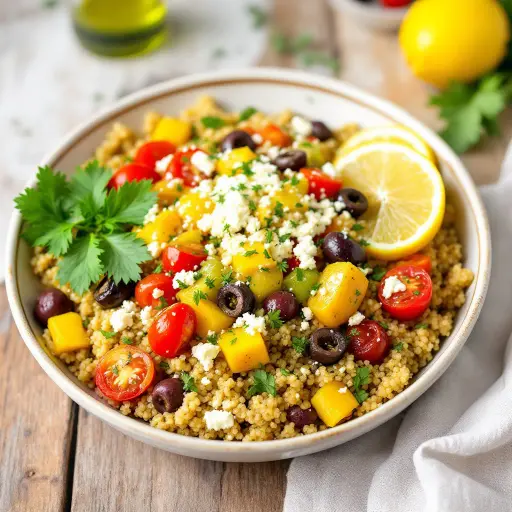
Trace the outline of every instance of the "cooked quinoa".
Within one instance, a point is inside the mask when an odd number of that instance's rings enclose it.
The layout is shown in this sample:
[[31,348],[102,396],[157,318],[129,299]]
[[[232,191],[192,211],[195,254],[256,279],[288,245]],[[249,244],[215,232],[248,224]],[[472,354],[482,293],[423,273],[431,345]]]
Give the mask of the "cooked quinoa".
[[[188,351],[176,357],[164,358],[153,352],[148,340],[148,330],[158,312],[151,308],[143,312],[133,297],[130,301],[132,325],[116,332],[112,323],[112,313],[120,309],[103,309],[94,299],[93,288],[82,295],[77,294],[67,285],[57,281],[58,260],[45,249],[37,247],[31,262],[33,270],[44,285],[62,290],[72,301],[83,322],[90,344],[90,348],[64,353],[59,355],[76,378],[101,394],[95,385],[95,375],[98,362],[109,350],[127,343],[150,354],[157,369],[171,377],[178,377],[185,372],[193,378],[197,391],[186,392],[181,406],[174,412],[159,413],[152,402],[151,387],[142,395],[130,401],[121,402],[107,401],[123,414],[139,418],[157,428],[184,435],[231,441],[257,441],[287,438],[319,431],[328,428],[321,420],[298,429],[286,414],[293,405],[307,410],[312,407],[312,396],[328,382],[338,381],[354,393],[354,382],[359,368],[369,368],[368,383],[358,387],[368,395],[343,422],[372,411],[405,389],[415,374],[433,358],[444,338],[450,335],[456,314],[465,301],[465,291],[473,279],[473,271],[463,267],[463,249],[455,228],[455,208],[447,204],[443,225],[431,243],[421,251],[431,259],[432,300],[429,307],[419,318],[409,321],[397,321],[385,312],[377,294],[379,281],[372,278],[371,269],[378,268],[381,275],[397,263],[371,260],[364,266],[370,284],[358,311],[365,317],[379,323],[391,341],[390,352],[380,364],[357,360],[348,349],[336,364],[323,365],[300,353],[292,346],[292,338],[308,338],[322,326],[314,316],[311,320],[298,316],[275,329],[267,323],[264,336],[270,362],[264,365],[264,370],[275,379],[276,397],[266,391],[251,395],[248,391],[254,383],[254,371],[233,373],[221,351],[208,369]],[[258,111],[239,123],[240,113],[228,113],[218,107],[212,99],[205,97],[181,114],[181,120],[190,122],[194,127],[194,145],[211,153],[234,128],[255,132],[272,122],[287,133],[292,131],[293,113],[287,111],[271,117]],[[115,124],[94,156],[100,164],[116,170],[135,157],[138,148],[150,139],[162,116],[151,112],[146,118],[142,135],[121,124]],[[354,125],[346,125],[337,130],[325,142],[313,141],[328,162],[333,159],[335,150],[359,128]],[[366,221],[336,211],[337,229],[359,241]],[[214,410],[229,412],[234,421],[232,427],[217,429],[207,428],[205,413]],[[161,251],[157,248],[154,259],[142,265],[143,275],[151,274],[159,264]],[[200,121],[206,117],[221,118],[223,126],[212,129]],[[272,143],[263,140],[256,152],[261,155],[272,153]],[[43,336],[51,352],[54,344],[47,328]],[[154,214],[168,206],[160,200]],[[264,315],[259,305],[255,315]],[[195,338],[191,345],[206,341]],[[185,222],[185,230],[192,228]]]

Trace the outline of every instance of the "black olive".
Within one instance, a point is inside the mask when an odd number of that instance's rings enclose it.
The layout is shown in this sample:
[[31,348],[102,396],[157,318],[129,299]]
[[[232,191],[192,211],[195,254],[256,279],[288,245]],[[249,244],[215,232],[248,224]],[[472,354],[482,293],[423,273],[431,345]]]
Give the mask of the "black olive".
[[135,287],[135,283],[131,282],[127,284],[121,281],[117,284],[115,284],[114,280],[105,276],[100,282],[94,292],[94,298],[99,305],[105,309],[115,308],[121,305],[123,301],[129,299],[133,295]]
[[265,298],[262,305],[266,314],[273,311],[279,310],[280,319],[285,322],[291,320],[297,316],[299,312],[299,304],[294,294],[288,291],[275,291]]
[[357,218],[364,214],[368,208],[368,201],[365,195],[361,192],[355,189],[351,188],[345,188],[340,191],[338,198],[341,201],[346,205],[344,209],[350,213],[352,217]]
[[340,331],[335,329],[325,328],[320,328],[311,334],[309,347],[310,357],[314,360],[320,363],[329,365],[338,362],[342,357],[348,346],[348,338]]
[[255,295],[247,285],[243,283],[232,283],[224,286],[219,290],[217,298],[217,304],[222,311],[229,316],[235,318],[254,310],[256,302]]
[[319,121],[312,121],[311,126],[312,124],[312,130],[311,135],[321,141],[325,141],[333,137],[333,133],[323,122]]
[[363,247],[353,240],[348,238],[346,234],[338,232],[330,232],[325,237],[322,243],[322,248],[324,257],[329,263],[340,262],[350,262],[356,265],[366,262],[366,253]]
[[37,300],[34,311],[37,320],[44,326],[46,326],[49,318],[72,311],[73,307],[72,301],[61,291],[53,288],[42,291]]
[[280,171],[284,171],[290,169],[293,171],[298,171],[303,168],[307,167],[307,155],[304,151],[298,150],[290,150],[280,154],[274,159],[273,163],[277,166]]
[[313,408],[303,409],[300,406],[296,405],[287,410],[287,418],[289,422],[293,422],[296,428],[300,430],[305,426],[316,423],[318,416],[316,412]]
[[155,385],[152,394],[152,403],[159,413],[169,412],[168,413],[176,411],[183,403],[184,395],[184,391],[182,381],[177,378],[168,378]]
[[227,135],[221,142],[221,149],[223,152],[232,150],[237,148],[244,147],[248,147],[252,150],[256,150],[256,144],[252,138],[250,134],[242,130],[234,130]]

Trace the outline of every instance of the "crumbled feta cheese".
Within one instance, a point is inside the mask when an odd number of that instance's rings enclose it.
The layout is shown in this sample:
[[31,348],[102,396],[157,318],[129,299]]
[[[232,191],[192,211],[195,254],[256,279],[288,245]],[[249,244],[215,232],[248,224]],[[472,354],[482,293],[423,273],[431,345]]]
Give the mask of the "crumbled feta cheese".
[[230,428],[234,425],[234,419],[232,413],[227,411],[217,410],[214,410],[205,412],[204,417],[206,423],[207,429],[214,430],[220,430]]
[[359,267],[358,267],[359,269],[365,276],[373,272],[373,269],[370,267],[363,268]]
[[263,142],[263,138],[260,134],[256,133],[255,133],[251,135],[251,136],[253,140],[256,144],[262,144]]
[[313,314],[310,308],[308,307],[304,307],[303,309],[302,307],[302,312],[304,319],[308,321],[313,319]]
[[382,296],[387,299],[391,297],[393,294],[404,291],[407,289],[406,285],[395,276],[391,276],[386,278],[384,282],[384,288],[383,286]]
[[347,391],[347,387],[341,387],[343,388],[339,388],[338,391],[341,394],[345,394]]
[[181,282],[188,286],[192,286],[195,282],[194,273],[193,271],[188,271],[182,270],[178,272],[174,275],[173,282],[173,288],[176,289],[180,289],[180,285],[179,282]]
[[159,160],[155,163],[155,170],[160,173],[162,173],[166,171],[169,165],[173,158],[173,157],[172,153]]
[[238,317],[233,327],[244,327],[244,328],[248,334],[253,335],[257,332],[262,334],[266,334],[265,322],[265,318],[256,316],[250,313],[244,313],[242,316]]
[[322,171],[326,174],[333,178],[337,177],[337,172],[334,166],[331,162],[326,162],[322,167]]
[[201,363],[205,370],[210,370],[213,366],[213,362],[215,358],[216,358],[220,351],[220,347],[216,345],[209,343],[200,343],[192,347],[192,355]]
[[137,308],[136,304],[132,301],[130,301],[124,300],[122,304],[122,308],[129,313],[135,313],[135,312]]
[[202,383],[200,384],[207,385],[211,383],[211,380],[207,377],[206,376],[202,378],[200,382]]
[[272,160],[275,160],[280,153],[281,149],[279,146],[272,146],[267,149],[267,153],[268,157]]
[[214,244],[206,244],[205,247],[205,249],[208,255],[211,256],[215,256],[217,252],[216,248],[215,248]]
[[348,325],[351,326],[355,326],[360,324],[365,318],[365,317],[362,313],[358,312],[357,312],[351,316],[348,321]]
[[302,321],[300,325],[300,330],[303,331],[307,330],[309,327],[309,323],[306,321]]
[[158,203],[155,203],[148,211],[144,218],[143,223],[145,225],[149,223],[154,221],[160,210]]
[[111,325],[115,332],[119,332],[133,325],[133,314],[135,310],[135,306],[133,302],[129,301],[124,301],[122,307],[111,314],[110,321]]
[[141,321],[144,326],[148,326],[152,318],[152,307],[150,306],[145,306],[141,311],[140,315]]
[[313,240],[312,236],[304,236],[299,242],[293,249],[293,254],[299,259],[300,263],[300,268],[307,269],[316,269],[316,264],[315,257],[317,254],[317,248]]
[[294,133],[303,137],[306,137],[310,135],[312,131],[312,126],[311,122],[299,116],[294,116],[291,120],[290,124],[292,129]]
[[158,299],[164,295],[164,291],[157,287],[153,289],[152,296],[154,299]]
[[336,211],[337,212],[341,212],[346,206],[344,202],[340,200],[338,200],[333,203],[334,208]]
[[167,245],[166,243],[161,243],[157,241],[153,241],[147,245],[147,248],[152,257],[155,258],[159,257],[162,251]]
[[196,151],[191,157],[191,163],[200,171],[209,177],[213,173],[215,169],[215,165],[214,161],[210,159],[206,153],[202,151]]

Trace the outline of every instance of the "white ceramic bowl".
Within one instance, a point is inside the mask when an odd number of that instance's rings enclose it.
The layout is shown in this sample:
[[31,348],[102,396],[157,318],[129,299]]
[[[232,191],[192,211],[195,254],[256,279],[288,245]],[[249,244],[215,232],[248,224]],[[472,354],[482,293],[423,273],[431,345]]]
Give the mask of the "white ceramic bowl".
[[408,126],[426,140],[436,152],[449,194],[458,205],[458,228],[465,247],[464,264],[475,272],[475,280],[467,292],[467,301],[457,316],[452,335],[445,340],[433,360],[402,393],[373,412],[333,428],[310,435],[283,440],[244,443],[204,440],[158,430],[141,421],[124,416],[101,401],[86,387],[71,375],[63,364],[47,353],[40,341],[41,329],[34,320],[32,312],[35,299],[41,287],[29,268],[31,249],[20,239],[21,217],[14,211],[9,229],[7,283],[8,298],[18,328],[27,346],[47,374],[75,402],[125,434],[154,446],[183,455],[215,460],[252,462],[282,459],[319,451],[344,443],[373,429],[402,411],[430,387],[448,367],[464,344],[479,314],[486,292],[490,271],[490,235],[485,211],[474,184],[458,158],[438,136],[400,109],[342,82],[298,72],[273,69],[253,69],[249,70],[218,72],[187,77],[161,84],[132,95],[108,109],[77,129],[43,160],[42,165],[50,165],[69,174],[89,157],[102,140],[113,122],[120,121],[134,127],[140,127],[145,112],[152,109],[168,114],[175,114],[203,94],[213,95],[230,109],[239,110],[250,105],[267,112],[275,112],[290,108],[308,117],[324,120],[328,125],[337,126],[350,122],[372,125],[393,122]]

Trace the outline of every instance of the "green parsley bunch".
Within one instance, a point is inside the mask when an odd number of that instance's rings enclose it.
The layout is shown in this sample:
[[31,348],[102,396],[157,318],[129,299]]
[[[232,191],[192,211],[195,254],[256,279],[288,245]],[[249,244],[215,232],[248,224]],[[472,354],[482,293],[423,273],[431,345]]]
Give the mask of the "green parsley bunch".
[[67,181],[65,175],[48,167],[38,168],[36,188],[26,188],[15,200],[16,208],[20,211],[25,222],[23,237],[33,246],[42,246],[59,259],[57,279],[62,283],[68,283],[76,293],[81,294],[104,275],[113,279],[116,284],[122,281],[126,283],[138,280],[141,274],[140,263],[149,260],[150,256],[143,241],[130,231],[132,226],[142,225],[145,216],[156,200],[156,194],[151,191],[151,181],[127,182],[118,189],[107,190],[107,185],[113,173],[95,161],[80,169]]

